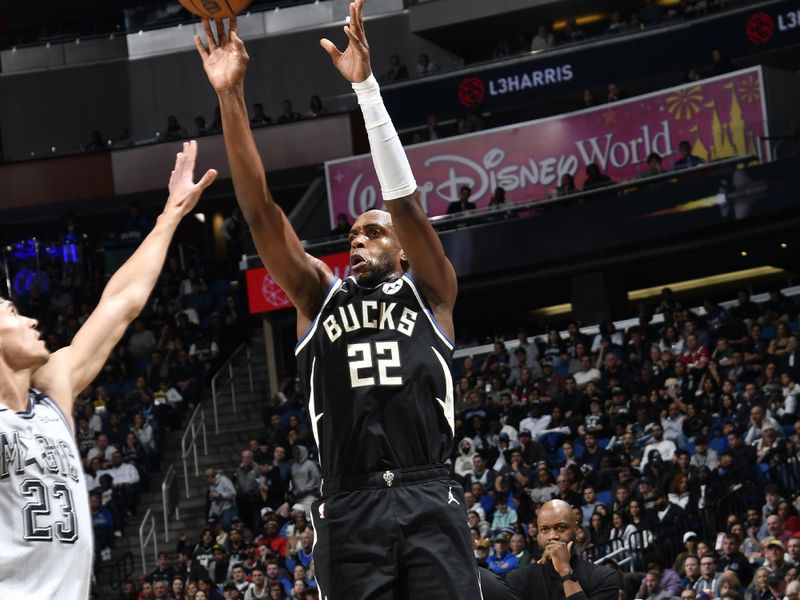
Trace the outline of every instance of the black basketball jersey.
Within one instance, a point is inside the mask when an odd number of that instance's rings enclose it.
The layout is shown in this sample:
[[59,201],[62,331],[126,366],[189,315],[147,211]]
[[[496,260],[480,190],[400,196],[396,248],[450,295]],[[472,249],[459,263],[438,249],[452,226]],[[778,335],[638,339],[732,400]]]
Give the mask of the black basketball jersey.
[[299,372],[306,389],[313,432],[318,446],[323,478],[442,463],[450,456],[454,432],[453,385],[451,371],[453,344],[441,330],[411,276],[407,274],[398,279],[369,289],[358,285],[353,277],[334,280],[318,315],[296,348]]

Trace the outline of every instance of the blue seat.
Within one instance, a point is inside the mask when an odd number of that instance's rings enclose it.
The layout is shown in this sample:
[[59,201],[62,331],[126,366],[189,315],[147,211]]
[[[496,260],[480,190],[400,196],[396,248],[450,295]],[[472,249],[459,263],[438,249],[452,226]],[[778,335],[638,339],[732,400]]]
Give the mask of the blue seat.
[[722,436],[718,436],[710,440],[709,447],[719,454],[727,450],[728,446],[726,438]]
[[786,437],[790,436],[794,434],[794,426],[792,425],[783,425],[782,428],[783,431]]
[[610,441],[610,438],[601,438],[597,440],[597,442],[598,446],[603,449],[606,449]]
[[597,501],[603,504],[608,507],[610,507],[612,503],[612,492],[609,490],[605,491],[601,491],[597,492],[596,497],[597,497]]
[[762,330],[762,338],[768,340],[774,338],[776,335],[776,327],[773,325],[765,325]]
[[573,446],[575,454],[578,457],[582,457],[585,451],[585,447],[582,444],[574,443]]

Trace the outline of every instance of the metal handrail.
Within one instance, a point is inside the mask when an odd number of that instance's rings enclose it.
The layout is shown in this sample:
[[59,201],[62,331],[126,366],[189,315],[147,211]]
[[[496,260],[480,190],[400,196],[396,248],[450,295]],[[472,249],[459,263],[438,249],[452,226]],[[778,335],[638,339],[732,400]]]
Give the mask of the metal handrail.
[[[197,451],[197,441],[201,430],[204,447],[204,455],[208,455],[206,428],[204,411],[199,404],[195,409],[184,433],[181,440],[181,459],[183,464],[186,498],[190,498],[189,478],[187,460],[190,453],[193,455],[195,475],[199,477],[200,473],[199,468],[199,463]],[[190,439],[187,446],[187,438],[191,438]]]
[[176,519],[180,519],[179,499],[179,495],[174,488],[174,484],[176,472],[174,464],[171,464],[168,469],[161,485],[164,528],[164,536],[165,542],[169,542],[169,518],[172,513]]
[[[152,539],[153,551],[153,559],[155,564],[158,555],[157,538],[155,519],[150,508],[148,509],[139,527],[139,542],[141,551],[142,567],[142,572],[147,574],[146,553],[146,548]],[[144,533],[145,526],[149,524],[149,528],[146,535]]]
[[236,397],[234,376],[240,371],[242,367],[234,369],[233,362],[244,349],[246,357],[246,364],[249,374],[250,392],[254,391],[251,357],[250,350],[248,344],[242,343],[231,355],[212,378],[211,383],[213,412],[214,416],[215,434],[219,435],[217,380],[224,372],[228,373],[233,413],[236,413]]

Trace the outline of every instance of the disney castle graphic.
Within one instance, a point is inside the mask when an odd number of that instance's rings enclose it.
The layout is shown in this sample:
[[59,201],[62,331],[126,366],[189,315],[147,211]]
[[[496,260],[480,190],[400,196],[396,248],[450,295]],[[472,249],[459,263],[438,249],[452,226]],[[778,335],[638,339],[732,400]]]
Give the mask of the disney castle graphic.
[[[699,85],[678,90],[665,99],[668,111],[676,121],[693,121],[694,125],[687,131],[695,137],[689,141],[692,145],[692,154],[702,158],[705,162],[739,156],[759,155],[759,142],[756,128],[760,129],[764,124],[750,122],[746,120],[742,104],[751,105],[761,100],[761,91],[758,74],[750,73],[741,78],[727,83],[723,87],[730,92],[730,107],[727,121],[719,115],[722,109],[714,99],[706,100],[703,94],[703,86]],[[708,116],[710,110],[710,127]]]

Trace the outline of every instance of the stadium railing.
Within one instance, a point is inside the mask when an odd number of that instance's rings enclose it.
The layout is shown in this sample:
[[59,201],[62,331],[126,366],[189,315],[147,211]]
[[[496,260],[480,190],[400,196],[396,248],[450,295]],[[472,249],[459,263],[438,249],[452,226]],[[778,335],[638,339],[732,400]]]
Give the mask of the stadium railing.
[[215,434],[219,435],[218,404],[218,398],[222,396],[222,392],[218,392],[217,382],[219,378],[227,373],[228,379],[227,384],[230,390],[232,405],[232,410],[234,414],[237,412],[236,405],[236,400],[235,377],[245,366],[234,367],[234,362],[243,352],[246,357],[246,366],[248,370],[250,392],[254,391],[253,379],[250,350],[248,344],[242,344],[231,355],[212,378],[211,382],[212,398],[212,404],[214,419]]
[[158,554],[157,540],[156,521],[151,509],[148,509],[139,527],[139,543],[141,552],[142,570],[143,574],[148,572],[147,561],[147,549],[148,545],[152,544],[153,554],[153,564],[155,564]]
[[181,440],[181,458],[183,465],[186,499],[191,498],[190,492],[188,468],[188,462],[190,454],[193,456],[195,476],[199,477],[200,473],[197,449],[199,438],[202,432],[202,438],[204,451],[204,455],[208,455],[207,435],[205,417],[205,412],[202,408],[202,405],[198,405],[191,417]]
[[178,487],[175,467],[174,464],[169,466],[161,485],[164,531],[164,540],[169,543],[169,518],[173,516],[176,520],[180,518],[180,508]]

